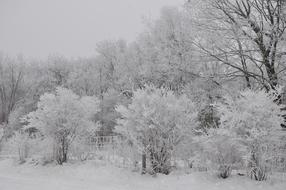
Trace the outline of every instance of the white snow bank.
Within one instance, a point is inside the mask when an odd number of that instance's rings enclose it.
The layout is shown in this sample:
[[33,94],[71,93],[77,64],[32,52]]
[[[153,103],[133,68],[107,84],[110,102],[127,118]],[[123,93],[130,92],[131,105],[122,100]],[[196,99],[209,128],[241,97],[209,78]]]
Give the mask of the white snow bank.
[[227,179],[219,179],[209,174],[205,173],[177,174],[175,173],[168,176],[162,175],[155,177],[147,175],[142,176],[139,173],[133,172],[123,168],[119,168],[111,166],[107,166],[91,161],[85,163],[69,164],[62,166],[51,165],[45,166],[36,166],[29,164],[18,165],[11,160],[2,160],[0,163],[0,190],[69,190],[162,190],[204,190],[202,189],[211,190],[275,190],[286,189],[286,182],[272,180],[264,182],[259,182],[251,180],[246,177],[237,176],[233,176]]

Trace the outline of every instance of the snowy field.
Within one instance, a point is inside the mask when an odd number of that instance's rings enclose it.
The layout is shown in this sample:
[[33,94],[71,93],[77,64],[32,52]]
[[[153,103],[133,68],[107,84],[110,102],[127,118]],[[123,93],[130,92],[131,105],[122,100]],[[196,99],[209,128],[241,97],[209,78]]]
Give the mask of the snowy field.
[[29,164],[25,164],[19,165],[11,160],[0,160],[0,189],[3,190],[59,190],[161,190],[200,190],[204,189],[209,190],[278,190],[286,190],[286,181],[275,180],[271,179],[265,182],[259,182],[251,180],[245,177],[237,176],[233,176],[225,180],[216,178],[216,177],[206,173],[192,173],[190,174],[174,173],[168,176],[160,175],[153,177],[149,175],[143,176],[136,172],[133,172],[127,169],[110,166],[106,166],[92,161],[78,164],[67,164],[63,166],[50,165],[46,166],[36,166]]

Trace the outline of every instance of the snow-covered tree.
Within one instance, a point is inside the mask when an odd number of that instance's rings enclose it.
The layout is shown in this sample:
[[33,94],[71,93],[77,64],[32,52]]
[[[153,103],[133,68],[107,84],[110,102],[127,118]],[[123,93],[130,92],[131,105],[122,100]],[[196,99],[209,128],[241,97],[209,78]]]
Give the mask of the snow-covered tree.
[[80,133],[93,128],[95,126],[91,119],[94,114],[99,111],[99,103],[96,97],[80,97],[72,92],[72,91],[64,88],[58,87],[54,93],[47,93],[41,96],[37,106],[37,110],[28,114],[23,120],[29,123],[25,128],[35,128],[39,130],[45,137],[53,139],[53,141],[55,144],[55,154],[57,162],[60,164],[67,161],[67,156],[69,147],[72,142]]
[[246,90],[241,92],[238,97],[226,96],[223,103],[218,103],[215,105],[220,115],[220,127],[215,133],[226,135],[231,137],[234,139],[241,139],[247,146],[250,152],[249,166],[251,170],[251,175],[257,180],[264,180],[266,176],[265,177],[266,168],[265,164],[267,155],[263,149],[263,145],[267,146],[267,139],[269,139],[274,131],[281,130],[280,124],[284,122],[282,117],[285,113],[281,110],[282,106],[275,103],[277,99],[277,93],[271,92],[267,93],[263,91]]
[[[153,172],[168,174],[171,168],[170,161],[173,152],[180,143],[191,135],[196,124],[195,119],[197,115],[196,109],[193,102],[185,96],[181,96],[177,97],[174,93],[163,88],[159,89],[152,86],[146,86],[145,89],[136,90],[132,99],[132,103],[127,106],[118,106],[116,110],[121,114],[122,119],[118,120],[118,125],[116,128],[117,131],[129,139],[136,146],[139,151],[143,151],[143,154],[149,156]],[[142,169],[144,174],[144,156],[143,157]]]
[[228,132],[232,135],[238,135],[241,137],[252,140],[255,139],[259,139],[266,136],[270,134],[271,131],[280,129],[280,124],[283,123],[282,111],[280,110],[284,107],[275,103],[275,100],[277,100],[277,94],[273,92],[268,93],[261,91],[246,90],[241,92],[238,97],[226,96],[224,98],[224,103],[217,103],[216,106],[220,114],[220,118],[221,124],[220,129],[228,133]]
[[241,81],[244,79],[247,87],[254,87],[258,85],[268,90],[276,88],[281,83],[280,78],[284,77],[285,59],[285,31],[286,27],[285,4],[285,0],[207,0],[203,1],[189,0],[187,4],[189,4],[190,11],[198,14],[193,17],[193,23],[198,32],[197,42],[196,43],[199,48],[203,52],[211,59],[222,64],[220,67],[226,66],[225,69],[228,77],[233,78],[239,77]]
[[[94,95],[98,95],[100,94],[99,75],[98,70],[99,72],[99,67],[95,58],[89,58],[87,59],[79,59],[74,62],[73,70],[68,75],[66,87],[73,90],[73,92],[74,92],[82,96],[86,96],[85,95],[89,96]],[[99,85],[94,85],[94,84],[98,84]]]
[[138,41],[139,53],[137,57],[140,57],[140,62],[139,73],[142,75],[145,82],[152,83],[159,87],[162,87],[170,89],[176,92],[181,92],[185,85],[190,82],[198,71],[201,65],[195,65],[194,54],[192,40],[193,34],[190,26],[188,17],[184,13],[184,12],[175,7],[164,7],[161,11],[160,18],[153,22],[147,24],[146,31],[139,36]]
[[95,121],[100,123],[101,125],[101,129],[100,127],[101,134],[106,135],[108,135],[113,132],[115,124],[116,126],[116,121],[120,116],[120,115],[115,109],[116,106],[120,104],[121,105],[127,105],[129,101],[126,97],[125,95],[114,90],[110,90],[104,94],[103,97],[102,102],[101,100],[100,105],[101,111],[96,114],[94,119]]
[[25,89],[23,89],[24,69],[24,65],[23,60],[19,59],[12,59],[8,57],[4,57],[1,53],[0,55],[0,124],[4,123],[7,124],[8,122],[9,115],[13,110],[16,106],[16,104],[20,102],[23,98],[25,94]]

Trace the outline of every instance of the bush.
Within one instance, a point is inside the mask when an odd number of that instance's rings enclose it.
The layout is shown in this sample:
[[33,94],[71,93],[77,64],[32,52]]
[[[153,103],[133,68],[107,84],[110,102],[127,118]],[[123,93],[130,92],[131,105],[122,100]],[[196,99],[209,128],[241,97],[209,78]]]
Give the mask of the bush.
[[255,166],[250,167],[249,176],[250,174],[251,179],[254,179],[258,181],[263,181],[267,179],[267,171],[266,166],[257,165]]
[[278,98],[277,92],[270,92],[246,90],[241,92],[237,97],[225,96],[223,103],[218,103],[215,105],[219,113],[221,125],[216,132],[234,139],[240,139],[241,145],[245,146],[250,152],[250,156],[248,160],[249,164],[247,165],[250,172],[251,177],[256,180],[265,180],[267,169],[266,164],[267,160],[267,156],[264,155],[264,151],[262,146],[259,146],[263,143],[266,147],[271,143],[267,141],[268,138],[273,131],[280,130],[281,128],[280,124],[284,122],[283,115],[285,115],[285,111],[282,111],[283,106],[275,104],[275,102]]
[[224,179],[227,178],[231,175],[232,167],[231,165],[220,165],[218,171],[218,173],[219,171],[218,176]]
[[226,136],[218,135],[213,135],[213,136],[200,139],[203,141],[204,148],[203,151],[203,156],[205,156],[206,163],[208,163],[208,167],[217,171],[217,175],[222,178],[228,178],[231,174],[233,167],[242,164],[243,147],[239,145],[239,143],[231,138]]
[[25,162],[29,155],[30,151],[30,146],[29,139],[30,141],[28,134],[27,134],[23,132],[16,132],[14,138],[14,140],[16,144],[18,152],[19,161],[21,162]]
[[254,141],[250,146],[250,150],[251,150],[247,161],[248,175],[252,178],[250,179],[254,179],[258,181],[263,181],[267,179],[267,174],[271,167],[271,164],[267,162],[269,154],[268,150],[262,145],[267,145],[264,141],[264,143],[260,141]]
[[149,158],[153,172],[158,173],[169,174],[171,170],[171,156],[178,146],[185,138],[189,138],[192,133],[192,129],[197,125],[195,119],[197,114],[194,103],[185,96],[177,96],[171,91],[164,89],[158,89],[152,86],[146,86],[146,88],[135,91],[130,105],[126,106],[119,106],[115,109],[121,114],[122,119],[118,120],[118,126],[116,126],[116,130],[132,142],[137,149],[138,152],[142,153],[142,171],[145,172],[146,168],[145,158]]
[[95,130],[96,126],[91,120],[94,115],[98,110],[99,105],[97,98],[93,97],[80,97],[72,92],[70,90],[58,87],[55,93],[47,93],[41,96],[37,106],[37,110],[28,114],[28,115],[22,119],[29,124],[24,129],[29,129],[33,128],[38,129],[40,133],[44,135],[46,139],[47,138],[54,139],[51,141],[53,143],[54,147],[53,151],[55,160],[60,164],[67,161],[68,156],[68,152],[73,141],[77,137],[84,132],[91,130]]
[[10,156],[14,157],[16,156],[21,163],[26,162],[27,158],[28,158],[32,155],[34,147],[33,148],[34,142],[33,144],[33,139],[30,138],[28,134],[23,131],[16,131],[7,141],[3,142],[3,146],[5,150],[5,156]]

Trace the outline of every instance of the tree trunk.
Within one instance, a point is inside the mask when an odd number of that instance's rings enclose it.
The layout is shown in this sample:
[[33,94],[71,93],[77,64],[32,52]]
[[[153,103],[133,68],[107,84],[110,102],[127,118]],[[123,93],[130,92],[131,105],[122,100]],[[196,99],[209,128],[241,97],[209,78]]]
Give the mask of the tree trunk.
[[[162,147],[157,147],[151,148],[150,153],[150,157],[151,161],[152,169],[154,173],[160,173],[168,175],[170,172],[171,167],[171,163],[170,158],[171,160],[171,156],[168,152],[167,147],[164,146],[166,145],[162,145]],[[155,151],[158,150],[160,151]]]
[[66,137],[60,137],[60,139],[58,141],[56,153],[56,161],[59,162],[57,163],[61,165],[66,162],[67,162],[68,147],[68,143],[67,142]]
[[147,160],[145,151],[143,151],[142,156],[142,170],[141,174],[146,174],[146,160]]

